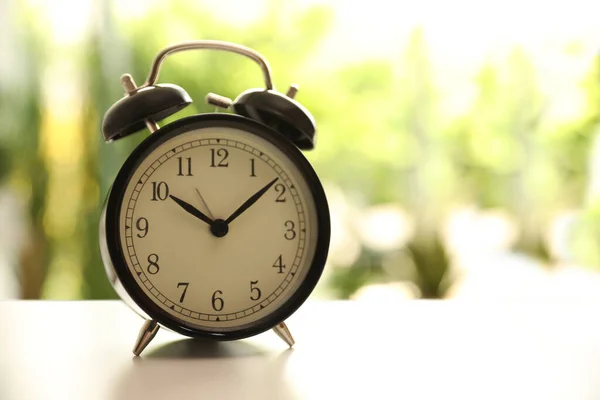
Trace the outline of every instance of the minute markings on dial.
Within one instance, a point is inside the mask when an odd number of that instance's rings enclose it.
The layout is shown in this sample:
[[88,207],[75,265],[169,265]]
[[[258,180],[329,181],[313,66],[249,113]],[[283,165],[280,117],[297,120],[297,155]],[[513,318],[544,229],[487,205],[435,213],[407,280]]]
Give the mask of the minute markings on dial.
[[[283,278],[280,285],[263,296],[264,301],[246,309],[233,312],[216,314],[206,313],[201,313],[181,307],[175,304],[174,311],[193,319],[205,319],[210,316],[209,320],[216,321],[215,316],[219,316],[221,321],[228,321],[246,316],[262,309],[277,298],[290,283],[300,266],[304,247],[305,238],[302,234],[296,248],[295,255],[292,259],[294,264],[289,266],[289,274]],[[179,154],[190,148],[211,144],[214,145],[214,138],[210,144],[208,140],[195,140],[176,147],[177,152],[156,157],[156,161],[148,168],[134,188],[133,197],[129,199],[128,213],[126,220],[129,227],[132,223],[133,212],[141,190],[154,173],[174,154]],[[162,295],[145,275],[144,271],[135,270],[139,273],[144,286],[161,302],[170,309],[173,304],[169,299]],[[288,188],[293,189],[294,185],[285,172],[265,154],[261,152],[260,159],[270,166],[279,176]],[[221,145],[247,152],[257,156],[259,152],[247,144],[234,141],[221,140]],[[304,227],[305,216],[304,208],[296,191],[292,190],[291,194],[297,210],[299,219],[295,221]],[[127,236],[128,247],[136,232],[129,230],[123,233]],[[131,262],[136,265],[136,253],[131,242],[130,257],[134,257]],[[177,299],[173,298],[175,301],[180,299],[178,294]],[[142,254],[142,259],[147,258]]]

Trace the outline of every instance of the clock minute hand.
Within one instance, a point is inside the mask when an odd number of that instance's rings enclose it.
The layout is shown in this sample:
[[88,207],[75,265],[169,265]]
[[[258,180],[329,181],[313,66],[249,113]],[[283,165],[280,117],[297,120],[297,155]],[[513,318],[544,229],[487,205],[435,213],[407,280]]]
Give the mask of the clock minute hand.
[[182,208],[190,214],[210,225],[212,225],[214,221],[190,204],[172,195],[168,196],[174,201]]
[[276,178],[270,182],[265,186],[253,195],[228,217],[225,222],[229,224],[246,210],[258,200],[279,178]]

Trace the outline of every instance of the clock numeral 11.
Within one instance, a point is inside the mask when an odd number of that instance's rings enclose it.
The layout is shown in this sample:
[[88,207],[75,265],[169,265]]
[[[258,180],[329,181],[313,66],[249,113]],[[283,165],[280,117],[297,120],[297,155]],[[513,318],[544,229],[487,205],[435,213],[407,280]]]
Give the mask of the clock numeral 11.
[[180,157],[177,157],[178,163],[178,171],[177,176],[193,176],[191,170],[191,157],[184,158]]

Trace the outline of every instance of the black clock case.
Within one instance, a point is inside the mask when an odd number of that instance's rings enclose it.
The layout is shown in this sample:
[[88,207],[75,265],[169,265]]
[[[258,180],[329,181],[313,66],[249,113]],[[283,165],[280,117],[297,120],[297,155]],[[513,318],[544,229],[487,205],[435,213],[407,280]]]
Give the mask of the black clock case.
[[[231,340],[244,338],[258,334],[272,328],[289,317],[305,302],[318,282],[326,262],[330,240],[330,219],[328,203],[321,183],[311,165],[298,148],[289,140],[269,127],[248,118],[232,114],[218,113],[206,113],[180,119],[167,125],[150,135],[135,148],[119,171],[105,201],[100,220],[100,248],[108,279],[121,299],[143,318],[155,320],[160,326],[187,336]],[[125,190],[132,175],[138,166],[154,149],[173,137],[196,129],[208,127],[226,127],[239,129],[256,135],[268,141],[280,149],[298,168],[305,178],[315,202],[317,215],[318,233],[316,249],[312,263],[304,281],[293,296],[272,313],[243,329],[226,332],[215,332],[190,327],[175,319],[150,300],[139,287],[126,264],[119,238],[119,215]]]

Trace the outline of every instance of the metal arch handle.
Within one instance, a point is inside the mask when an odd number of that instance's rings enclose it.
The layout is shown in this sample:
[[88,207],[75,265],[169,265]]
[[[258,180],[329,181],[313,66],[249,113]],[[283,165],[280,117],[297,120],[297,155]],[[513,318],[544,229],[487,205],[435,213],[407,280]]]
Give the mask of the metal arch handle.
[[172,45],[165,48],[154,58],[150,71],[146,80],[138,89],[149,86],[154,84],[157,80],[162,62],[171,54],[183,51],[199,49],[209,49],[226,51],[236,53],[248,57],[257,63],[260,67],[263,73],[266,89],[270,90],[274,89],[272,81],[270,66],[264,56],[254,50],[242,45],[223,41],[211,40],[200,40],[196,41],[188,41]]

